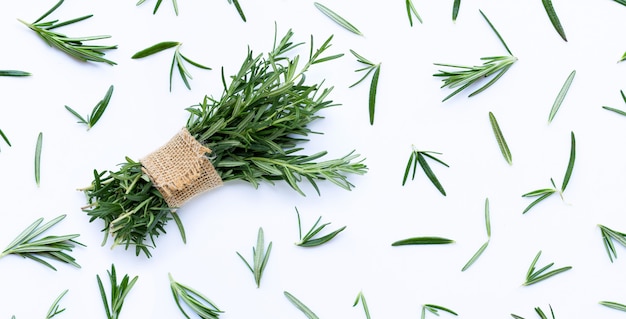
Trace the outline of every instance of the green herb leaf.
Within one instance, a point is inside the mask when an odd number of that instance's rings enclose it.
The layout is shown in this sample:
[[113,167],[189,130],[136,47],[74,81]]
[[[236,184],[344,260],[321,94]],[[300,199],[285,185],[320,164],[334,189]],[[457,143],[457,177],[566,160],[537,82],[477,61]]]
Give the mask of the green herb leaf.
[[[177,0],[172,0],[173,7],[176,15],[177,17],[179,13],[178,7]],[[156,14],[162,2],[162,0],[157,0],[153,11],[153,14]],[[144,3],[147,0],[139,0],[136,5],[138,6]]]
[[512,52],[511,51],[500,34],[487,17],[482,11],[483,10],[479,10],[480,13],[499,39],[509,54],[509,55],[513,56]]
[[466,270],[481,256],[488,246],[489,242],[489,240],[483,244],[468,261],[464,266],[461,271],[465,271]]
[[6,76],[19,77],[30,76],[31,74],[31,73],[23,71],[15,70],[0,70],[0,76]]
[[[535,311],[539,316],[542,319],[548,319],[548,318],[540,307],[535,307]],[[512,317],[516,319],[524,319],[523,317],[513,314],[511,314]],[[550,304],[550,311],[552,318],[553,319],[555,319],[554,313],[552,308]]]
[[56,236],[49,235],[42,238],[37,237],[64,219],[67,215],[61,215],[41,226],[39,225],[43,222],[43,218],[38,219],[19,234],[5,249],[0,255],[0,258],[11,254],[20,256],[34,260],[56,271],[56,268],[41,258],[47,258],[72,265],[78,268],[81,268],[67,252],[71,252],[76,245],[84,245],[74,240],[79,234]]
[[489,117],[491,125],[499,147],[503,156],[508,163],[512,166],[512,156],[505,139],[503,135],[496,119],[492,112],[489,112]]
[[321,219],[321,215],[316,222],[307,233],[303,237],[302,234],[299,210],[296,208],[298,223],[299,237],[299,241],[294,244],[302,247],[312,247],[321,245],[329,241],[346,228],[346,225],[322,237],[315,238],[313,237],[323,230],[330,223],[326,223],[318,226]]
[[611,262],[617,258],[617,253],[614,246],[613,241],[614,240],[626,248],[626,234],[618,231],[613,230],[607,227],[602,225],[598,225],[600,229],[604,245]]
[[573,70],[568,77],[562,87],[554,102],[549,115],[548,122],[549,123],[551,122],[559,109],[570,87],[577,71]]
[[561,192],[565,191],[571,177],[571,175],[573,171],[576,155],[576,144],[574,132],[572,130],[571,135],[571,141],[570,154],[568,164],[564,178],[562,183]]
[[563,28],[558,17],[554,8],[551,0],[542,0],[543,5],[553,26],[562,39],[567,42],[567,39]]
[[103,283],[99,275],[96,275],[97,282],[105,310],[107,319],[118,319],[120,315],[125,299],[130,291],[133,287],[138,279],[137,275],[131,281],[128,275],[124,275],[120,283],[117,282],[117,276],[115,267],[112,263],[111,267],[111,271],[107,271],[110,284],[110,303],[105,291]]
[[319,319],[319,317],[314,313],[304,304],[294,296],[288,292],[284,290],[284,294],[289,301],[298,309],[304,313],[307,318],[312,319]]
[[65,311],[65,308],[61,309],[59,309],[59,303],[61,299],[65,296],[68,291],[66,288],[53,302],[53,303],[49,309],[46,316],[46,319],[51,319],[57,315]]
[[257,287],[258,288],[260,287],[260,283],[263,272],[264,271],[270,255],[272,247],[272,242],[270,242],[267,248],[267,251],[265,251],[264,240],[264,236],[263,229],[259,228],[258,232],[257,241],[256,247],[253,247],[252,253],[253,251],[252,266],[238,251],[237,254],[244,262],[249,269],[250,269],[254,276]]
[[374,72],[372,78],[370,86],[369,97],[369,116],[370,124],[373,125],[374,121],[377,87],[380,73],[381,63],[375,64],[365,58],[359,54],[352,50],[349,51],[356,57],[357,57],[357,61],[366,65],[366,67],[357,70],[354,72],[366,71],[365,75],[359,80],[350,86],[350,88],[353,87],[363,81],[372,71]]
[[413,22],[412,15],[416,15],[415,16],[421,24],[422,23],[423,23],[421,18],[418,13],[415,7],[412,2],[412,0],[406,0],[406,8],[408,17],[410,24],[411,28],[413,26]]
[[41,185],[40,184],[41,164],[42,140],[43,138],[42,132],[40,132],[37,139],[35,151],[34,169],[35,179],[37,186]]
[[491,236],[491,229],[490,214],[490,210],[489,199],[487,198],[486,197],[484,207],[485,214],[485,218],[486,232],[489,239]]
[[131,58],[134,59],[140,59],[154,54],[168,49],[174,47],[175,47],[181,44],[180,42],[168,41],[164,42],[161,42],[140,51],[134,54]]
[[432,313],[438,316],[439,316],[439,311],[447,312],[448,313],[455,316],[458,316],[458,314],[450,309],[442,306],[431,304],[425,304],[423,305],[422,306],[421,319],[425,319],[427,310]]
[[455,22],[457,18],[459,12],[460,6],[460,4],[461,0],[454,0],[452,14],[452,20]]
[[624,304],[619,303],[610,301],[600,301],[599,304],[614,309],[626,312],[626,305]]
[[10,148],[11,146],[11,144],[8,138],[2,130],[0,130],[0,136],[5,142]]
[[345,19],[330,9],[323,5],[317,2],[314,2],[315,7],[332,20],[347,30],[358,35],[363,35],[357,28]]
[[371,319],[370,313],[368,307],[366,300],[362,292],[363,291],[360,291],[357,296],[355,301],[353,305],[353,307],[357,306],[360,301],[363,306],[363,307],[366,317],[366,319]]
[[542,252],[539,251],[530,266],[526,275],[526,280],[523,284],[524,286],[528,286],[539,282],[549,278],[553,276],[572,269],[572,267],[568,266],[560,268],[547,272],[546,271],[551,268],[554,263],[551,263],[538,270],[535,270],[535,266]]
[[170,282],[170,286],[176,305],[186,318],[190,318],[183,308],[181,302],[185,303],[189,308],[201,318],[212,319],[217,319],[223,311],[218,308],[215,303],[198,291],[188,286],[175,281],[171,274],[168,273]]
[[238,13],[243,21],[246,22],[246,18],[242,9],[238,1],[239,0],[228,0],[229,4],[234,4]]
[[415,237],[399,240],[392,243],[392,246],[415,245],[427,245],[446,244],[450,244],[456,242],[450,239],[441,237],[428,236],[426,237]]
[[602,106],[603,109],[608,110],[614,112],[623,116],[626,116],[626,111],[621,110],[614,108],[606,106]]

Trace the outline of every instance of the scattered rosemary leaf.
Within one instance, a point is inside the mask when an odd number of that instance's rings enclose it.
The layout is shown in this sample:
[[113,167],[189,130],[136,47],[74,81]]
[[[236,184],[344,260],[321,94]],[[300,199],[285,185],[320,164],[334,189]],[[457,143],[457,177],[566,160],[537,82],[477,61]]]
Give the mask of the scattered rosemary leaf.
[[112,84],[105,94],[104,98],[98,102],[92,110],[90,115],[88,115],[86,119],[73,109],[65,104],[65,108],[78,119],[78,123],[87,125],[87,130],[90,130],[99,120],[107,108],[111,98],[114,88]]
[[234,4],[238,13],[243,21],[245,22],[247,21],[244,13],[238,1],[239,0],[228,0],[229,4]]
[[0,70],[0,76],[6,76],[19,77],[30,76],[31,74],[31,73],[23,71],[17,70]]
[[357,296],[355,301],[353,305],[353,307],[356,307],[360,301],[362,305],[366,316],[366,319],[371,319],[368,306],[364,295],[361,290]]
[[489,117],[491,125],[499,147],[503,156],[509,165],[512,165],[512,156],[508,146],[506,142],[496,119],[492,112],[489,112]]
[[572,174],[575,162],[576,156],[576,144],[574,132],[573,131],[570,133],[571,141],[570,150],[570,154],[568,164],[563,180],[561,188],[560,193],[564,192],[568,184]]
[[102,45],[86,45],[85,42],[110,38],[108,35],[77,37],[71,37],[52,31],[53,29],[68,25],[91,18],[93,15],[88,15],[62,22],[58,20],[53,20],[45,22],[40,22],[62,5],[65,0],[60,0],[57,4],[32,23],[28,23],[22,20],[17,19],[24,24],[37,34],[48,44],[79,60],[83,61],[102,62],[111,65],[115,65],[115,62],[108,60],[103,57],[107,50],[117,49],[117,45],[100,46]]
[[256,247],[253,247],[253,253],[252,266],[238,251],[237,254],[246,265],[253,274],[256,282],[257,288],[259,288],[262,275],[268,261],[271,252],[272,246],[272,242],[268,244],[267,251],[265,251],[263,228],[259,228],[258,232],[257,241]]
[[500,41],[501,43],[509,54],[509,55],[513,56],[512,52],[511,51],[506,43],[500,34],[491,22],[483,12],[484,11],[480,10],[478,11],[488,24],[492,30],[496,35]]
[[604,245],[611,262],[613,262],[617,257],[617,253],[614,246],[613,239],[626,248],[626,234],[618,231],[613,230],[603,225],[598,225],[600,229]]
[[59,303],[61,299],[65,296],[68,291],[66,288],[55,300],[54,300],[46,315],[46,319],[51,319],[57,315],[65,311],[65,308],[61,309],[59,309]]
[[57,269],[42,258],[48,258],[57,261],[69,264],[75,267],[81,268],[67,252],[71,252],[75,245],[85,246],[74,239],[80,236],[77,234],[59,236],[51,235],[41,238],[36,238],[64,219],[67,215],[61,215],[41,226],[38,226],[43,222],[43,218],[38,219],[20,233],[5,249],[0,255],[0,258],[12,254],[31,259],[44,265],[54,270]]
[[331,223],[325,223],[318,226],[321,219],[321,215],[317,220],[308,232],[303,236],[302,235],[301,221],[299,212],[296,206],[297,219],[298,221],[299,241],[294,244],[302,247],[312,247],[321,245],[329,241],[346,228],[346,225],[326,235],[316,238],[312,238],[316,235]]
[[412,15],[416,15],[415,16],[418,20],[421,23],[419,24],[423,23],[422,20],[415,7],[411,0],[406,0],[406,8],[408,17],[410,24],[411,28],[413,25],[413,20]]
[[[173,7],[176,15],[177,17],[179,13],[178,7],[177,0],[172,0]],[[156,14],[162,2],[162,0],[157,0],[153,12],[153,14]],[[139,0],[136,5],[138,6],[144,3],[147,0]]]
[[454,240],[446,238],[440,237],[428,236],[426,237],[415,237],[399,240],[392,243],[392,246],[415,245],[429,245],[446,244],[450,244],[455,242]]
[[458,16],[459,11],[460,7],[461,0],[454,0],[452,14],[452,20],[455,22]]
[[626,312],[626,305],[624,304],[619,303],[610,301],[600,301],[599,304],[610,308]]
[[105,291],[103,283],[99,275],[96,275],[97,282],[105,310],[107,319],[118,319],[120,315],[125,299],[132,288],[138,279],[136,275],[131,281],[128,275],[124,275],[120,283],[117,282],[117,276],[115,267],[112,263],[111,267],[111,271],[107,271],[110,284],[110,302],[108,301],[106,292]]
[[186,62],[198,68],[207,70],[211,70],[211,68],[198,63],[190,59],[181,53],[180,49],[183,43],[170,41],[161,42],[135,53],[131,58],[136,59],[144,58],[167,49],[174,47],[176,48],[173,57],[170,69],[169,84],[169,89],[171,93],[174,67],[175,65],[186,87],[191,90],[188,79],[192,79],[191,75],[184,65],[185,61]]
[[35,179],[37,186],[39,186],[40,185],[41,163],[42,141],[43,137],[42,132],[40,132],[37,139],[35,151],[34,169]]
[[377,88],[381,65],[381,63],[375,64],[354,51],[350,50],[351,53],[356,57],[358,62],[367,65],[363,68],[355,70],[355,72],[366,71],[365,75],[359,80],[350,86],[351,88],[360,83],[374,70],[370,86],[369,97],[369,108],[368,106],[370,124],[373,125],[374,121],[375,108]]
[[551,0],[542,0],[543,5],[553,26],[562,39],[567,42],[567,39],[563,28],[558,17],[554,8]]
[[223,311],[218,308],[215,303],[198,291],[188,286],[177,282],[173,279],[172,275],[168,273],[170,283],[170,287],[176,304],[185,317],[189,319],[190,318],[181,305],[181,301],[191,308],[200,318],[207,319],[217,319]]
[[[540,319],[549,319],[540,307],[535,307],[535,312],[539,315]],[[553,319],[555,319],[555,316],[552,308],[551,305],[549,305],[550,311],[552,318]],[[513,314],[511,314],[512,317],[516,319],[524,319],[523,317]]]
[[626,0],[613,0],[616,2],[625,6],[626,6]]
[[284,294],[289,301],[297,308],[304,313],[307,318],[312,319],[319,319],[319,317],[314,313],[304,304],[294,296],[288,292],[284,290]]
[[357,28],[345,19],[330,9],[323,5],[317,2],[314,2],[315,7],[332,20],[347,30],[355,34],[359,35],[363,35]]
[[461,271],[465,271],[466,270],[481,256],[488,246],[490,242],[491,234],[490,212],[489,205],[489,201],[487,197],[485,200],[485,222],[486,230],[488,238],[486,242],[482,245],[464,266]]
[[416,149],[414,145],[412,147],[412,152],[409,158],[405,171],[402,184],[404,186],[408,178],[410,172],[412,167],[413,172],[412,175],[412,179],[413,181],[415,176],[417,165],[418,163],[433,185],[439,190],[442,195],[446,196],[446,193],[443,187],[433,172],[430,166],[426,160],[426,157],[430,158],[443,165],[449,167],[447,164],[430,154],[442,154],[437,152],[425,151],[420,151]]
[[526,276],[526,280],[523,284],[524,286],[528,286],[539,282],[549,278],[560,273],[570,270],[573,267],[568,266],[552,270],[553,271],[545,272],[549,269],[555,264],[551,263],[538,270],[535,269],[535,266],[542,252],[540,250],[533,260],[527,272]]
[[575,76],[576,72],[574,69],[569,75],[566,80],[559,92],[554,102],[549,115],[548,122],[549,123],[551,122],[559,109],[570,87]]
[[437,305],[431,304],[426,304],[422,305],[421,319],[425,319],[426,317],[426,312],[427,310],[432,313],[438,316],[439,316],[439,311],[447,312],[448,313],[455,316],[458,316],[458,314],[450,309],[448,308]]
[[[606,106],[601,107],[607,110],[612,111],[621,115],[626,116],[626,111],[621,110],[614,108]],[[623,100],[626,104],[626,96],[622,89],[621,91],[620,89],[620,93]],[[626,57],[626,54],[625,55]]]
[[10,147],[12,146],[8,138],[2,130],[0,128],[0,137],[4,140],[6,144]]

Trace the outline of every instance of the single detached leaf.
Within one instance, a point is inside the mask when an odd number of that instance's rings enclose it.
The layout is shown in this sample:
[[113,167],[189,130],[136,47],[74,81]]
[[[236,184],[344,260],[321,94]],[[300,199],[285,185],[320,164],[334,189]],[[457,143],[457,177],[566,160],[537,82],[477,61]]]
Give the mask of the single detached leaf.
[[454,240],[446,238],[440,237],[426,236],[428,237],[415,237],[399,240],[392,243],[392,246],[413,245],[427,245],[446,244],[450,244],[455,242]]
[[2,130],[0,130],[0,136],[5,142],[8,146],[11,146],[11,144],[8,138]]
[[599,304],[614,309],[626,312],[626,305],[624,304],[619,303],[610,301],[600,301]]
[[511,165],[512,163],[512,157],[511,153],[502,133],[497,121],[495,117],[492,112],[489,112],[489,117],[491,125],[499,147],[503,156],[507,162]]
[[370,124],[373,125],[374,121],[375,107],[376,101],[376,97],[378,81],[380,73],[380,64],[376,66],[372,79],[370,87],[369,96],[369,116]]
[[490,213],[490,209],[489,200],[487,197],[485,200],[485,209],[484,207],[485,213],[485,220],[486,230],[488,238],[492,237],[491,236],[491,230]]
[[452,14],[452,20],[455,21],[456,21],[459,11],[460,7],[460,4],[461,0],[454,0]]
[[112,95],[113,93],[114,87],[115,86],[111,85],[110,86],[106,93],[105,94],[104,98],[100,101],[99,101],[92,111],[90,116],[89,117],[88,129],[92,128],[100,119],[103,114],[108,106]]
[[626,111],[625,111],[618,109],[606,106],[602,106],[603,109],[614,112],[623,116],[626,116]]
[[511,51],[500,34],[487,17],[482,11],[483,10],[479,10],[480,13],[497,36],[509,54],[509,55],[513,56],[512,52]]
[[239,0],[229,0],[227,1],[231,4],[234,4],[238,13],[243,21],[245,22],[247,21],[244,13],[238,1]]
[[20,77],[29,76],[32,74],[30,73],[25,71],[15,70],[0,70],[0,76],[7,76]]
[[542,0],[543,5],[553,26],[562,39],[567,42],[567,39],[563,28],[558,17],[554,8],[551,0]]
[[134,59],[138,59],[146,57],[165,50],[176,46],[180,44],[179,42],[169,41],[165,41],[167,42],[161,42],[140,51],[134,54],[131,58]]
[[86,120],[76,111],[70,107],[66,105],[65,104],[65,109],[68,111],[78,119],[78,122],[76,123],[84,124],[88,124],[87,120]]
[[563,192],[566,188],[568,184],[572,174],[574,166],[576,155],[576,144],[574,132],[572,130],[571,135],[571,141],[570,154],[568,164],[564,178],[562,183],[561,192]]
[[315,7],[323,13],[332,20],[347,30],[358,35],[363,35],[356,27],[339,15],[330,9],[323,5],[317,2],[314,2]]
[[489,242],[489,240],[482,245],[464,266],[461,271],[465,271],[466,270],[481,256],[488,246]]
[[422,153],[418,152],[416,157],[418,162],[424,171],[427,176],[433,184],[439,190],[442,195],[446,196],[446,193],[443,187],[431,169],[429,165],[422,154]]
[[568,77],[563,85],[556,98],[551,109],[549,116],[548,122],[550,123],[553,119],[560,107],[570,87],[577,71],[573,70]]
[[319,317],[314,313],[304,304],[294,296],[288,292],[284,290],[284,294],[289,301],[297,308],[304,313],[307,318],[312,319],[319,319]]
[[42,148],[43,136],[42,132],[40,132],[36,143],[34,164],[35,180],[38,187],[40,185],[41,163],[41,156]]

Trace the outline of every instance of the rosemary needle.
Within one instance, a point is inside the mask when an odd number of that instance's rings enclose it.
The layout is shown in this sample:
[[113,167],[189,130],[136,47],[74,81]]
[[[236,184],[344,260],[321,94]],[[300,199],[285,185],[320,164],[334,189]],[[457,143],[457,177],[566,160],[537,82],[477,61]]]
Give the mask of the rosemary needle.
[[[616,113],[621,115],[626,116],[626,111],[621,110],[614,108],[606,106],[602,106],[602,108]],[[620,90],[620,94],[622,98],[622,99],[626,104],[626,95],[623,90]],[[626,57],[626,54],[625,55]]]
[[353,305],[353,307],[356,307],[359,303],[359,301],[362,305],[365,313],[366,319],[371,319],[371,318],[368,306],[364,295],[362,291],[360,291],[357,296],[355,301]]
[[548,122],[550,124],[559,109],[571,85],[576,74],[576,72],[574,69],[569,75],[566,80],[559,92],[554,102],[549,115]]
[[422,306],[421,319],[425,319],[426,317],[426,311],[428,311],[438,316],[439,316],[439,311],[447,312],[448,313],[455,316],[458,316],[458,314],[452,310],[448,308],[442,306],[431,304],[425,304],[423,305]]
[[35,179],[37,186],[41,185],[40,184],[41,166],[41,156],[42,148],[43,136],[42,132],[40,132],[37,139],[35,151],[34,169]]
[[490,214],[489,201],[487,197],[485,200],[485,221],[487,236],[487,241],[481,246],[464,266],[461,271],[465,271],[481,256],[488,246],[490,242],[491,236],[491,229]]
[[0,138],[2,138],[6,144],[10,147],[11,147],[11,144],[8,138],[2,130],[0,128]]
[[624,304],[619,303],[610,301],[600,301],[599,304],[610,308],[626,312],[626,305]]
[[87,125],[87,130],[90,130],[99,120],[102,116],[108,106],[114,89],[114,85],[111,85],[105,94],[104,98],[98,102],[89,115],[85,118],[81,116],[81,115],[69,106],[65,105],[65,108],[78,119],[78,123]]
[[409,21],[411,28],[413,25],[413,20],[412,16],[415,15],[420,24],[423,23],[421,18],[416,9],[412,1],[413,0],[406,0],[406,8]]
[[347,30],[355,34],[359,35],[363,35],[357,28],[345,19],[335,12],[327,7],[317,2],[314,2],[315,7],[332,20]]
[[460,4],[461,0],[454,0],[453,7],[452,16],[452,20],[455,22],[458,16],[459,11],[460,7]]
[[287,299],[298,309],[303,312],[308,319],[319,319],[319,317],[314,313],[303,303],[293,295],[286,291],[284,291],[284,294]]
[[562,39],[567,42],[567,39],[563,28],[558,17],[554,8],[551,0],[542,0],[543,5],[553,26]]
[[30,73],[25,71],[15,70],[0,70],[0,76],[4,76],[21,77],[29,76],[32,74]]
[[503,156],[509,165],[512,165],[512,156],[508,146],[506,142],[496,119],[492,112],[489,112],[489,117],[493,132],[496,138],[497,143],[500,149]]
[[[177,0],[172,0],[173,7],[176,15],[177,17],[179,13]],[[153,14],[156,14],[162,2],[162,0],[157,0],[153,11]],[[138,6],[144,3],[147,0],[139,0],[136,5]]]
[[428,236],[424,237],[415,237],[399,240],[392,243],[392,246],[415,245],[431,245],[450,244],[455,242],[454,240],[446,238],[433,236]]
[[247,21],[244,13],[240,5],[238,0],[228,0],[229,4],[234,4],[235,7],[242,20],[245,22]]
[[374,121],[376,98],[377,89],[381,66],[381,62],[376,64],[365,58],[361,55],[352,50],[349,51],[358,59],[356,60],[366,66],[362,68],[354,71],[357,72],[366,71],[363,77],[349,87],[351,88],[362,82],[372,71],[374,72],[371,81],[369,95],[369,117],[370,125],[373,125]]

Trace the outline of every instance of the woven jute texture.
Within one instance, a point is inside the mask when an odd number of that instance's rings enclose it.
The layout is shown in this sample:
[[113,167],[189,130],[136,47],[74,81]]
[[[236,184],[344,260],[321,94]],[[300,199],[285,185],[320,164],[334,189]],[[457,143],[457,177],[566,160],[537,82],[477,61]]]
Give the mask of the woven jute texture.
[[184,128],[167,143],[141,160],[142,169],[150,178],[154,186],[160,191],[168,205],[172,208],[178,208],[194,196],[224,184],[207,156],[212,151],[208,148],[203,146]]

